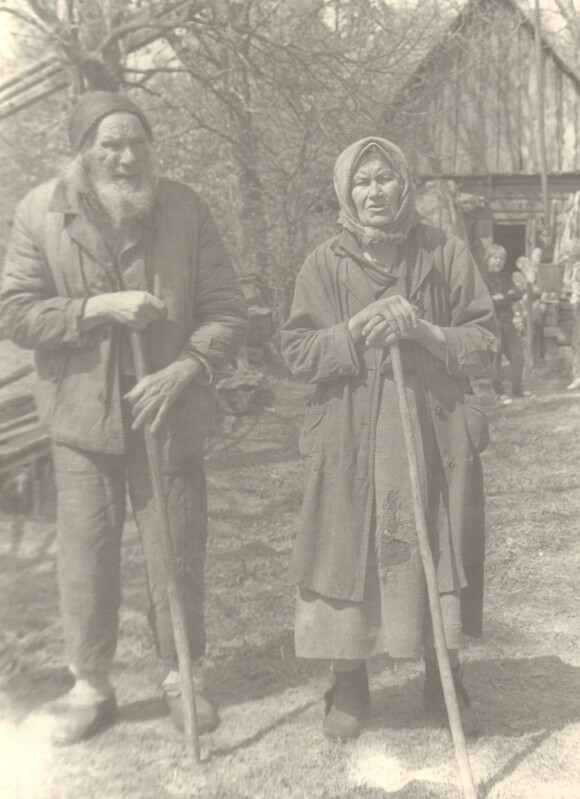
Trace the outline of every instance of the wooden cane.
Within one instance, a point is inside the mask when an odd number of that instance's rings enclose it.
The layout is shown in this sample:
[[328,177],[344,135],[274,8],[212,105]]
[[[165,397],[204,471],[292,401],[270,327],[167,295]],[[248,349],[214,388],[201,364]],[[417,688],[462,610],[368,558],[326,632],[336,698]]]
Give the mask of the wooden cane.
[[[178,582],[174,551],[171,537],[169,516],[162,475],[160,446],[157,437],[152,431],[150,422],[145,422],[144,431],[154,499],[156,506],[159,524],[159,533],[162,546],[162,554],[170,612],[178,661],[184,716],[184,727],[188,751],[196,764],[200,762],[200,753],[194,690],[192,676],[192,666],[183,600]],[[131,329],[131,344],[137,380],[143,379],[148,373],[142,338],[139,330]]]
[[403,429],[412,490],[414,514],[420,551],[426,580],[434,637],[435,647],[452,737],[458,764],[464,799],[478,799],[469,761],[446,643],[435,567],[429,541],[420,484],[418,463],[413,434],[411,415],[405,389],[399,342],[395,340],[390,349],[393,372],[398,394],[399,406]]

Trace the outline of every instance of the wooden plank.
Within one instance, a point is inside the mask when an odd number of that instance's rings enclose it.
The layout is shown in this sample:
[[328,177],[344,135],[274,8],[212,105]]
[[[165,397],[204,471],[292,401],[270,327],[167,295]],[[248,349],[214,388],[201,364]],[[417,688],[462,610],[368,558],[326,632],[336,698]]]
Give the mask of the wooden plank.
[[20,425],[0,435],[0,454],[2,450],[1,448],[7,443],[16,441],[21,438],[28,436],[31,433],[37,433],[40,429],[37,418],[33,421],[23,425]]
[[20,457],[15,457],[4,464],[0,464],[0,478],[15,472],[21,468],[29,466],[34,463],[39,463],[50,460],[52,455],[51,451],[50,442],[44,447],[40,447],[35,451],[23,453]]
[[39,418],[37,412],[31,412],[10,420],[6,422],[0,423],[0,437],[10,431],[23,428],[31,423],[39,424]]
[[47,67],[57,62],[56,57],[51,57],[48,59],[35,64],[20,72],[16,75],[1,84],[0,85],[0,92],[5,90],[16,84],[20,83],[24,79],[31,75],[43,70]]
[[34,399],[31,393],[24,394],[9,398],[0,402],[0,420],[5,422],[23,416],[36,410]]
[[562,171],[563,167],[563,149],[564,145],[563,128],[563,83],[564,77],[562,72],[557,69],[556,74],[556,134],[557,158],[556,167],[557,171]]
[[34,369],[31,365],[27,365],[17,369],[10,374],[4,377],[0,377],[0,389],[25,377],[32,373]]
[[50,440],[48,435],[40,433],[30,437],[28,441],[21,443],[17,446],[11,446],[0,449],[0,472],[4,472],[12,468],[15,461],[20,461],[24,458],[36,453],[50,451]]

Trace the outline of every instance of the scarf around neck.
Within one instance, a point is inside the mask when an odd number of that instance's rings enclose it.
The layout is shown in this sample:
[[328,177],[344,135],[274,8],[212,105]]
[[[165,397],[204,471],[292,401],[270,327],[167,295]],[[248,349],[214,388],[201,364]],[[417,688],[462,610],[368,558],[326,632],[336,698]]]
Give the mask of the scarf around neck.
[[[405,240],[409,232],[420,219],[415,206],[414,188],[406,158],[400,149],[390,141],[377,137],[367,137],[349,145],[339,156],[334,167],[334,186],[340,208],[338,224],[353,234],[363,244],[380,234],[380,238],[385,241],[399,242]],[[384,227],[378,228],[363,225],[360,221],[352,197],[352,180],[357,167],[362,157],[374,149],[378,150],[379,155],[383,158],[396,177],[401,187],[399,207],[394,219]]]

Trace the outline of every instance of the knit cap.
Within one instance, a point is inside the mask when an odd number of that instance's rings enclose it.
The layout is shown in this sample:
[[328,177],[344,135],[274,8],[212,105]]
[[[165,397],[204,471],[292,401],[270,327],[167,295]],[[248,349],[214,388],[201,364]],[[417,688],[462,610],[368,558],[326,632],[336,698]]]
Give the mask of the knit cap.
[[108,115],[116,113],[130,113],[136,115],[141,121],[149,138],[152,138],[152,132],[148,121],[143,111],[126,96],[111,92],[101,91],[91,91],[82,95],[72,112],[69,123],[69,137],[73,153],[78,153],[87,135],[94,125]]

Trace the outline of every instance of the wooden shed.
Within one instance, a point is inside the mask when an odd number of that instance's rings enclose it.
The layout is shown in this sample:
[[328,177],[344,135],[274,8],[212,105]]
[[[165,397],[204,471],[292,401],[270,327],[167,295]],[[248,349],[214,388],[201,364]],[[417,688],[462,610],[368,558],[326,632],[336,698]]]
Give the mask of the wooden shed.
[[[476,258],[492,240],[506,247],[509,264],[537,244],[537,224],[543,215],[538,138],[538,91],[533,24],[513,0],[470,0],[405,84],[385,114],[385,133],[402,144],[416,175],[423,181],[437,179],[454,180],[459,191],[485,198],[487,208],[478,207],[466,221],[471,232]],[[545,90],[545,124],[548,165],[548,183],[553,229],[558,229],[571,194],[580,189],[580,77],[544,39],[541,48]]]

